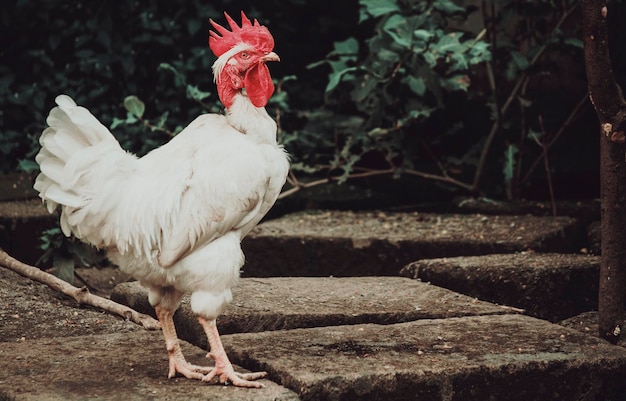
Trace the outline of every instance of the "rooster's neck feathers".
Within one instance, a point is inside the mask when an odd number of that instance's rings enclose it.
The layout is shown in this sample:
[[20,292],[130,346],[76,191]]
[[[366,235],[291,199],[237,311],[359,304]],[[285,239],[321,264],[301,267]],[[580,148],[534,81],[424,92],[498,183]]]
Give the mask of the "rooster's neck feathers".
[[258,143],[269,144],[276,144],[277,123],[269,116],[264,107],[255,107],[244,93],[235,95],[231,107],[227,109],[226,116],[229,124],[242,133],[251,140]]

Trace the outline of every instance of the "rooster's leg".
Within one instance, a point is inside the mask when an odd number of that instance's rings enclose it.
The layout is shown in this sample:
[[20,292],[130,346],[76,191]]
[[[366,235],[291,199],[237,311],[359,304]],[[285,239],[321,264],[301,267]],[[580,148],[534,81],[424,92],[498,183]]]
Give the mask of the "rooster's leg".
[[196,379],[200,380],[204,379],[205,375],[210,373],[213,369],[212,367],[206,367],[189,364],[185,359],[182,353],[173,320],[173,311],[156,306],[155,309],[157,316],[161,324],[169,359],[169,367],[168,378],[172,378],[178,373],[189,379]]
[[215,320],[208,320],[199,316],[199,321],[206,333],[210,348],[210,351],[207,357],[212,357],[215,362],[215,367],[208,375],[203,378],[204,381],[208,381],[215,377],[219,378],[220,383],[224,383],[231,382],[233,385],[241,387],[250,387],[259,388],[264,386],[260,383],[252,381],[266,376],[267,372],[241,373],[235,372],[225,352],[217,329]]

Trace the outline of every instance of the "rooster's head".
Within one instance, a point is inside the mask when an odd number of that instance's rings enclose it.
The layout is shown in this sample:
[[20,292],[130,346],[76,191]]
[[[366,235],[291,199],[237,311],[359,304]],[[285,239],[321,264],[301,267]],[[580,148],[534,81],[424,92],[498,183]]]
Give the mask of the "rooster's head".
[[225,16],[231,31],[210,19],[210,22],[216,31],[209,31],[209,47],[218,58],[213,66],[213,70],[218,89],[220,99],[227,109],[233,104],[235,95],[245,89],[247,95],[254,106],[259,107],[264,107],[273,93],[274,87],[266,61],[279,61],[278,55],[273,52],[274,40],[268,29],[264,26],[260,25],[256,19],[252,23],[242,11],[241,15],[242,19],[241,27],[225,12]]

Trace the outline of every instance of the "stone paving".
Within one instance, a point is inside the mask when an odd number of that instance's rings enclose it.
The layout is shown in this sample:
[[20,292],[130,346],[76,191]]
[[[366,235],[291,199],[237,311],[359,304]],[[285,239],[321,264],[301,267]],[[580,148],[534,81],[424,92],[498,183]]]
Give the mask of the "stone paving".
[[555,322],[596,308],[598,296],[600,257],[582,254],[568,254],[525,252],[521,253],[444,258],[424,259],[410,263],[401,270],[400,275],[415,278],[465,294],[488,301],[522,308],[530,315]]
[[[20,319],[45,319],[45,308],[32,317],[15,299],[2,300],[0,336],[3,340],[0,357],[12,367],[0,373],[0,390],[20,400],[56,399],[185,400],[207,399],[244,400],[513,400],[622,400],[626,390],[626,349],[572,329],[533,317],[555,306],[536,297],[536,310],[518,311],[523,302],[483,301],[482,292],[463,294],[434,285],[419,280],[418,270],[458,275],[460,283],[464,274],[502,295],[508,287],[497,287],[507,281],[506,258],[479,256],[464,265],[454,256],[473,249],[468,255],[525,251],[574,252],[583,245],[580,236],[584,229],[575,218],[532,218],[530,223],[501,216],[470,216],[463,235],[456,216],[351,214],[333,221],[334,212],[324,217],[329,224],[315,232],[307,228],[307,216],[297,215],[264,223],[246,243],[249,264],[244,267],[246,276],[234,291],[234,301],[217,321],[227,350],[237,369],[266,370],[269,375],[262,390],[237,389],[230,386],[208,385],[180,378],[166,379],[167,359],[160,332],[148,332],[120,319],[89,309],[80,309],[68,302],[52,302],[55,295],[36,283],[19,287],[29,298],[42,291],[51,315],[58,320],[58,314],[76,314],[77,323],[60,337],[51,329],[21,336]],[[175,317],[186,355],[196,364],[204,361],[204,340],[186,299]],[[569,276],[557,272],[543,258],[555,255],[534,254],[533,283],[551,282],[546,288],[562,288]],[[113,298],[150,313],[144,290],[132,282],[117,286]],[[363,237],[374,224],[386,225],[389,235],[369,241]],[[403,232],[406,221],[414,221],[420,238],[411,241]],[[493,235],[516,227],[521,233],[493,242]],[[598,262],[589,258],[575,263],[588,264],[579,271],[592,272]],[[398,277],[400,270],[411,262],[424,263],[404,270],[405,277]],[[0,287],[23,281],[7,277]],[[509,263],[526,258],[525,254],[515,253]],[[441,257],[438,269],[426,260]],[[429,246],[427,224],[434,225]],[[562,273],[571,267],[571,260],[560,267]],[[449,238],[460,240],[460,245],[450,246]],[[252,252],[265,243],[264,254]],[[304,265],[303,277],[283,277],[298,275]],[[89,335],[83,334],[85,325],[89,325]],[[327,277],[353,275],[370,277]],[[278,250],[281,258],[269,254]],[[283,230],[294,227],[292,234]]]

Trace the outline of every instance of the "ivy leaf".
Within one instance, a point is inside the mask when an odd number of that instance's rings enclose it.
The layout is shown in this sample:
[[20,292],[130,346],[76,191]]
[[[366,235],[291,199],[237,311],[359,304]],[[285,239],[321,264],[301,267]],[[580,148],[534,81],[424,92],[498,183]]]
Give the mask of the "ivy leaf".
[[115,130],[117,127],[122,125],[126,123],[126,121],[118,118],[116,117],[114,117],[110,127],[111,130]]
[[388,128],[386,128],[376,127],[368,132],[367,135],[372,137],[376,137],[383,136],[387,134],[392,130]]
[[19,166],[18,164],[19,169],[28,173],[30,172],[37,171],[39,170],[39,166],[34,160],[28,159],[23,159],[19,161]]
[[398,44],[404,47],[410,48],[412,41],[412,35],[413,33],[408,30],[406,24],[406,19],[402,16],[396,14],[390,17],[386,22],[383,28],[383,30],[389,34],[394,40]]
[[347,55],[357,54],[359,49],[359,45],[357,40],[353,37],[350,37],[343,41],[338,41],[334,42],[333,47],[334,45],[334,51],[330,54]]
[[469,66],[465,57],[463,53],[455,52],[457,53],[453,53],[450,55],[451,67],[451,71],[463,71],[468,70]]
[[399,12],[398,6],[394,0],[359,0],[361,7],[364,7],[366,12],[373,17],[377,17],[395,12]]
[[426,90],[426,86],[422,77],[417,78],[411,75],[407,77],[407,82],[411,90],[415,93],[420,96],[423,96]]
[[483,41],[480,41],[473,44],[469,52],[469,63],[473,65],[481,63],[485,61],[491,61],[491,53],[489,48],[489,44]]
[[132,95],[125,98],[123,103],[126,110],[132,115],[138,118],[142,117],[145,110],[145,105],[136,95]]
[[431,68],[433,68],[437,65],[438,61],[437,57],[431,52],[426,52],[422,54],[422,55],[424,59],[428,64]]
[[394,64],[400,61],[400,57],[398,53],[397,52],[382,48],[384,49],[379,50],[378,57],[381,61],[385,61],[385,62]]
[[423,117],[429,117],[435,110],[435,108],[423,106],[425,105],[421,105],[420,107],[415,109],[411,109],[406,117],[400,120],[400,123],[403,125],[412,120],[417,120]]
[[429,41],[434,35],[434,33],[430,31],[422,29],[418,29],[413,32],[413,35],[419,40],[425,42]]
[[336,71],[329,74],[329,81],[325,90],[326,93],[330,93],[341,81],[343,76],[348,73],[358,70],[358,67],[349,67],[340,71]]
[[201,101],[211,96],[211,92],[207,92],[200,90],[197,86],[193,85],[187,85],[186,89],[187,97],[197,101]]
[[456,75],[446,79],[442,80],[442,86],[446,89],[452,91],[460,90],[467,91],[470,85],[470,80],[469,76],[460,74],[462,75]]
[[448,15],[459,13],[464,13],[466,8],[457,5],[450,0],[438,0],[434,2],[434,7],[436,10]]
[[457,33],[451,33],[440,37],[438,42],[432,46],[433,49],[442,54],[453,53],[461,53],[466,50],[466,46],[458,41],[461,35]]

